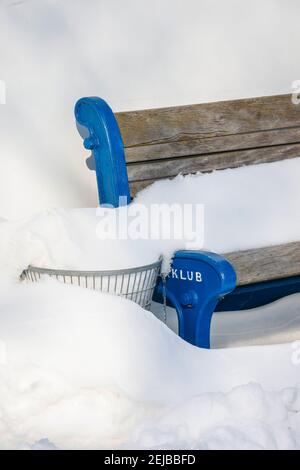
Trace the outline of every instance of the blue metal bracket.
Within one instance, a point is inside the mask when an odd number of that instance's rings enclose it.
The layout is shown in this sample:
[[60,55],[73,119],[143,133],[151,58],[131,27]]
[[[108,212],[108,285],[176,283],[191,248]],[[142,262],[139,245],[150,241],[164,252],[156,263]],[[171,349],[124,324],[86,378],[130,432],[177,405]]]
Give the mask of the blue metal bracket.
[[271,303],[283,297],[300,292],[300,276],[290,276],[292,277],[275,279],[270,281],[265,281],[237,287],[234,291],[219,302],[215,311],[236,311],[252,309]]
[[121,197],[123,204],[130,201],[130,193],[125,158],[124,147],[119,127],[113,112],[105,101],[97,97],[89,97],[78,100],[75,106],[75,117],[78,124],[88,129],[90,135],[84,141],[84,147],[89,150],[92,150],[95,162],[99,199],[99,203],[119,207]]
[[[175,254],[170,272],[167,278],[165,287],[167,300],[177,310],[179,329],[179,335],[184,339],[194,345],[205,348],[210,348],[210,328],[212,315],[219,300],[225,295],[232,291],[236,286],[236,274],[234,269],[230,263],[223,257],[214,253],[195,251],[180,251]],[[161,280],[157,288],[161,295],[163,291],[163,283]]]

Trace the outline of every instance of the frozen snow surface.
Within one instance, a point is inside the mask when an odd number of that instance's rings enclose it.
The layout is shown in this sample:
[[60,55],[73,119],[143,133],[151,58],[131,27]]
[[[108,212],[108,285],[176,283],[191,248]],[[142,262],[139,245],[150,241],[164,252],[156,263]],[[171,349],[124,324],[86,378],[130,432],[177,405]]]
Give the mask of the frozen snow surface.
[[0,296],[0,326],[2,351],[0,361],[0,447],[5,448],[85,448],[176,448],[203,449],[218,448],[291,449],[300,447],[300,354],[290,344],[270,346],[214,350],[201,350],[184,342],[151,314],[129,300],[49,281],[33,285],[2,285]]
[[[31,219],[16,222],[0,221],[0,262],[12,279],[17,278],[28,265],[50,268],[94,270],[119,269],[144,265],[156,261],[162,253],[165,257],[164,270],[168,270],[170,259],[175,250],[188,248],[209,250],[221,253],[276,244],[286,243],[300,239],[300,194],[299,190],[300,172],[300,157],[290,160],[214,172],[210,174],[179,176],[171,180],[160,180],[139,193],[130,206],[132,213],[127,213],[127,207],[107,210],[113,215],[118,216],[119,224],[130,224],[135,210],[141,224],[156,225],[151,216],[152,205],[177,205],[184,210],[184,205],[204,204],[204,219],[198,231],[204,230],[204,245],[202,238],[187,242],[182,228],[182,236],[173,236],[172,231],[169,239],[164,239],[163,235],[170,224],[170,219],[162,217],[157,238],[112,238],[107,227],[114,226],[114,218],[107,218],[105,213],[100,216],[96,209],[75,209],[71,210],[55,209],[46,211]],[[182,225],[188,225],[189,220],[182,218]]]
[[246,166],[240,168],[217,171],[210,173],[184,176],[180,175],[173,179],[158,181],[139,193],[136,198],[136,202],[147,205],[154,203],[184,204],[193,203],[202,203],[204,207],[204,249],[222,253],[239,250],[286,243],[300,239],[300,193],[299,189],[300,173],[300,158],[265,164]]
[[123,239],[109,239],[104,240],[98,237],[97,229],[99,221],[96,208],[94,209],[75,209],[71,210],[55,209],[49,210],[27,220],[12,222],[6,221],[0,222],[0,263],[4,268],[2,273],[11,279],[18,279],[23,270],[30,265],[40,267],[60,269],[96,270],[119,269],[144,265],[157,261],[159,257],[161,248],[157,241],[147,248],[147,243],[143,240]]
[[[145,5],[137,0],[122,3],[103,0],[77,1],[14,2],[6,0],[0,6],[2,44],[9,42],[14,53],[5,47],[1,56],[2,71],[7,90],[6,105],[0,105],[0,154],[1,160],[0,191],[0,447],[24,449],[91,448],[259,448],[300,448],[300,357],[298,343],[270,346],[204,351],[186,344],[153,316],[129,301],[51,282],[34,285],[17,283],[19,275],[29,264],[65,269],[119,269],[155,261],[162,252],[165,256],[165,269],[173,251],[185,247],[185,240],[146,242],[131,241],[103,242],[96,237],[97,216],[95,210],[48,210],[30,219],[5,221],[1,217],[16,218],[55,206],[59,207],[90,206],[97,202],[95,174],[86,170],[86,154],[76,130],[72,110],[77,99],[86,94],[102,96],[118,111],[275,94],[289,92],[292,81],[299,76],[299,62],[290,59],[297,54],[299,31],[299,2],[293,0],[287,9],[285,0],[248,1],[246,21],[243,6],[239,1],[192,0],[187,10],[185,2],[152,0],[145,15]],[[299,239],[299,158],[289,162],[183,178],[153,185],[138,196],[136,203],[167,202],[203,202],[206,210],[204,248],[221,252],[290,241]],[[283,303],[265,309],[254,332],[252,322],[241,320],[239,338],[229,326],[240,322],[228,314],[215,330],[218,341],[228,346],[263,340],[261,326],[273,328],[273,342],[281,340]],[[297,313],[298,300],[295,296],[288,311]],[[286,342],[297,337],[286,327]],[[259,316],[259,311],[245,314],[247,318]],[[138,11],[139,23],[131,24]],[[178,50],[183,63],[178,68]],[[157,60],[157,48],[162,60]]]
[[[266,345],[293,342],[297,342],[300,337],[300,293],[296,293],[282,298],[269,304],[248,310],[219,312],[213,315],[211,326],[211,336],[210,340],[212,349],[249,346]],[[178,333],[178,318],[175,308],[167,307],[166,315],[162,305],[152,301],[151,311],[161,320],[164,321],[166,316],[166,324],[176,333]]]
[[[166,270],[173,251],[186,247],[186,239],[160,240],[102,240],[97,209],[51,209],[33,218],[16,221],[0,220],[0,257],[1,271],[0,294],[0,444],[1,448],[34,449],[156,448],[209,449],[300,449],[300,343],[293,328],[286,328],[285,344],[205,350],[194,347],[183,341],[151,313],[145,311],[131,301],[49,280],[35,285],[18,282],[19,274],[30,264],[43,267],[73,269],[119,269],[150,263],[164,253]],[[149,208],[152,203],[205,203],[205,233],[204,248],[221,252],[300,240],[298,183],[300,174],[300,158],[289,161],[185,177],[157,183],[141,192],[131,205]],[[224,317],[223,326],[214,329],[215,337],[225,346],[240,346],[245,338],[249,344],[258,340],[264,329],[273,328],[273,343],[279,342],[281,337],[283,304],[277,303],[255,312],[245,313],[245,323],[238,315],[232,323],[239,327],[241,336],[237,337]],[[287,323],[297,317],[299,296],[288,299]],[[124,208],[109,210],[114,214],[125,212]]]
[[200,103],[223,100],[290,93],[292,82],[300,78],[300,64],[298,60],[300,37],[299,19],[300,5],[298,0],[252,0],[247,3],[247,14],[241,0],[188,0],[189,8],[183,0],[154,0],[147,2],[136,0],[63,0],[0,0],[0,43],[5,45],[0,52],[1,64],[0,79],[6,82],[6,105],[0,105],[0,216],[17,218],[53,207],[90,207],[98,201],[94,173],[87,170],[85,160],[88,155],[76,130],[73,112],[74,103],[82,96],[99,96],[105,99],[115,111],[123,111]]

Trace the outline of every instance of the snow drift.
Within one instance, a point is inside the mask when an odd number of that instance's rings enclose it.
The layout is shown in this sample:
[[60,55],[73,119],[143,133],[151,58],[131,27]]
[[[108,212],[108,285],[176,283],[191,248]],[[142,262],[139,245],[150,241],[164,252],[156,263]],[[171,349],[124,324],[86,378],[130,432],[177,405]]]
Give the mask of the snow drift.
[[[180,208],[189,203],[192,207],[200,203],[204,205],[204,227],[199,227],[199,231],[204,228],[204,247],[202,237],[193,243],[192,249],[204,249],[221,253],[284,243],[300,240],[300,216],[299,212],[300,200],[299,186],[300,174],[300,157],[290,160],[214,172],[210,174],[179,176],[171,180],[159,181],[139,193],[130,206],[133,214],[135,210],[139,214],[140,224],[151,225],[158,223],[148,218],[154,205],[171,207],[176,203]],[[99,225],[101,219],[96,209],[75,209],[71,210],[51,209],[28,220],[14,222],[0,221],[0,263],[11,278],[17,278],[29,264],[47,268],[91,270],[119,269],[144,265],[157,261],[160,255],[164,254],[164,271],[168,271],[171,257],[176,250],[191,248],[191,243],[183,236],[166,238],[163,235],[170,224],[169,219],[161,218],[157,237],[143,239],[136,230],[134,237],[112,239],[105,235],[105,225]],[[129,225],[133,217],[127,213],[127,206],[109,210],[111,214],[118,215],[125,225]],[[186,224],[188,220],[182,218],[182,224]],[[112,221],[107,220],[108,227]]]
[[[298,343],[233,349],[201,350],[184,342],[151,314],[130,301],[49,280],[36,285],[16,282],[23,269],[30,264],[42,267],[73,269],[110,269],[136,266],[155,261],[162,252],[165,256],[165,269],[173,252],[186,246],[186,240],[101,240],[97,231],[97,214],[95,209],[52,209],[29,220],[14,221],[0,221],[0,263],[1,267],[0,300],[0,444],[2,448],[198,448],[300,448],[300,356]],[[142,204],[147,208],[153,203],[205,203],[205,248],[220,252],[299,240],[300,232],[298,180],[300,175],[300,158],[294,160],[187,177],[179,176],[173,180],[156,183],[139,194],[132,205]]]
[[0,440],[2,448],[24,448],[46,438],[55,446],[61,448],[125,448],[132,447],[215,448],[221,447],[242,448],[293,448],[299,446],[300,423],[299,419],[300,401],[300,366],[292,361],[293,350],[289,344],[284,345],[209,351],[196,348],[184,342],[153,316],[132,302],[116,297],[50,281],[34,285],[3,286],[0,293],[0,339],[6,350],[0,365]]

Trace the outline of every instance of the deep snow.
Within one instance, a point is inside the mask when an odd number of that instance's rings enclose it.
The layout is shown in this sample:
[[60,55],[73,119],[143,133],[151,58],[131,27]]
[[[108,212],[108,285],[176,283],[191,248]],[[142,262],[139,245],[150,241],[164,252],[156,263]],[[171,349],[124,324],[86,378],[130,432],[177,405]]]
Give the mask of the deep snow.
[[[211,348],[225,348],[276,344],[297,342],[300,338],[300,293],[296,293],[282,298],[269,304],[248,310],[218,312],[212,316],[211,331]],[[178,321],[176,310],[167,306],[166,319],[166,324],[176,333],[178,333]],[[165,313],[162,305],[152,301],[151,311],[161,320],[165,322]]]
[[[8,363],[0,363],[0,446],[38,449],[58,446],[68,448],[92,447],[273,448],[299,448],[299,389],[291,388],[299,378],[299,367],[291,363],[295,349],[288,345],[221,351],[202,351],[185,344],[148,313],[127,301],[51,283],[37,286],[17,284],[6,286],[2,280],[0,302],[0,346],[2,360],[6,344]],[[131,0],[123,7],[108,0],[90,0],[88,9],[83,1],[13,2],[1,1],[1,43],[6,45],[9,37],[10,48],[3,47],[1,55],[2,75],[7,91],[6,105],[0,105],[1,134],[0,215],[15,218],[53,206],[68,207],[93,205],[97,199],[94,173],[86,171],[86,152],[76,131],[72,111],[75,101],[87,92],[105,97],[116,111],[290,92],[291,81],[299,77],[299,62],[290,58],[297,56],[299,37],[299,1],[291,0],[288,9],[284,0],[251,1],[245,9],[240,1],[192,0],[189,10],[182,1],[150,2],[147,12],[141,2]],[[261,179],[250,188],[242,186],[238,189],[247,198],[232,206],[233,188],[229,183],[226,191],[220,190],[221,174],[211,176],[216,183],[209,188],[208,177],[198,180],[193,176],[188,189],[180,176],[162,188],[159,182],[140,196],[146,201],[163,192],[163,201],[176,197],[179,186],[187,191],[194,187],[216,211],[206,227],[208,248],[221,250],[299,238],[297,212],[299,171],[276,173],[273,185],[270,165],[263,185],[271,185],[271,193],[264,190]],[[96,264],[103,269],[113,263],[109,250],[94,260],[79,251],[85,241],[73,243],[69,232],[68,213],[51,211],[30,221],[0,223],[0,263],[2,276],[15,280],[29,263],[68,267]],[[113,249],[120,266],[152,259],[159,252],[125,246]],[[253,224],[236,225],[248,216]],[[79,236],[80,228],[75,224],[72,235]],[[140,21],[131,24],[138,11]],[[274,305],[265,310],[272,315]],[[249,380],[258,382],[243,386]],[[257,228],[256,215],[262,228]]]
[[[202,350],[187,344],[152,315],[128,300],[50,281],[34,285],[18,282],[19,275],[29,264],[57,268],[102,269],[128,267],[155,261],[162,251],[168,261],[174,250],[186,247],[186,240],[126,240],[104,241],[98,238],[98,217],[95,209],[52,209],[29,219],[18,221],[0,221],[0,259],[2,279],[0,285],[0,444],[4,448],[280,448],[300,448],[300,343],[211,350]],[[205,247],[219,252],[298,240],[300,234],[298,186],[300,163],[299,159],[214,173],[209,175],[179,176],[173,180],[156,183],[139,194],[132,205],[149,207],[151,203],[205,203]],[[268,309],[272,316],[272,305]]]
[[164,270],[168,271],[171,256],[178,249],[204,249],[221,253],[276,244],[286,243],[300,239],[300,195],[299,191],[300,169],[300,157],[290,160],[214,172],[210,174],[179,176],[173,179],[158,181],[139,193],[129,207],[132,212],[128,213],[128,208],[108,209],[109,213],[119,216],[120,224],[129,225],[134,218],[132,215],[136,209],[140,223],[149,226],[159,226],[150,216],[153,206],[176,205],[182,208],[189,203],[193,208],[198,204],[204,204],[204,220],[197,220],[198,226],[197,233],[204,229],[204,238],[187,241],[184,230],[191,219],[181,219],[182,234],[166,240],[163,235],[172,224],[167,217],[162,217],[157,238],[140,238],[111,239],[107,227],[113,227],[114,218],[106,220],[105,224],[99,223],[102,219],[96,209],[75,209],[71,210],[55,209],[49,210],[30,219],[16,222],[0,221],[0,264],[5,267],[4,272],[15,280],[28,265],[50,268],[95,270],[116,269],[140,266],[156,261],[162,253],[165,257]]
[[128,300],[50,281],[34,285],[2,286],[0,294],[0,322],[1,340],[6,348],[6,357],[3,353],[0,368],[0,441],[3,448],[37,447],[45,445],[36,443],[46,438],[55,446],[62,448],[253,448],[300,448],[300,387],[300,365],[291,344],[221,350],[201,350],[184,342],[152,315]]
[[97,236],[97,227],[99,220],[96,209],[89,209],[74,209],[70,210],[56,209],[51,209],[29,219],[14,222],[0,221],[0,264],[3,268],[2,273],[7,278],[17,280],[24,269],[30,265],[49,268],[62,269],[96,270],[119,269],[138,266],[158,261],[161,249],[158,242],[151,245],[149,249],[145,249],[145,241],[128,240],[103,240]]
[[204,207],[204,248],[218,253],[223,253],[296,241],[300,239],[300,193],[299,189],[300,173],[300,158],[231,169],[215,171],[211,173],[182,176],[167,180],[160,180],[138,193],[135,202],[147,205],[158,203],[172,204],[177,203],[202,203]]
[[87,151],[83,149],[82,141],[76,130],[73,113],[74,103],[82,96],[99,96],[105,99],[116,112],[260,96],[290,93],[292,82],[300,78],[300,64],[298,60],[300,37],[299,21],[300,7],[298,0],[252,0],[245,5],[239,0],[188,0],[189,8],[183,0],[153,0],[147,3],[136,0],[66,0],[62,1],[44,0],[19,1],[15,0],[0,0],[0,58],[1,62],[0,79],[6,82],[6,105],[0,105],[0,216],[17,218],[53,207],[92,207],[97,201],[95,175],[86,168]]

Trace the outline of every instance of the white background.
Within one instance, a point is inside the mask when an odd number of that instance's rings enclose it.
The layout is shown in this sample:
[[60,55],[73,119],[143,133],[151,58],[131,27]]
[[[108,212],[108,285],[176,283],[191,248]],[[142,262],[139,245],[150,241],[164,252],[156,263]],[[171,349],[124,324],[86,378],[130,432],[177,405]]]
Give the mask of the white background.
[[95,175],[86,168],[85,160],[88,154],[84,149],[74,123],[73,106],[80,96],[97,95],[107,100],[115,111],[184,104],[285,93],[290,92],[292,80],[300,79],[300,0],[62,0],[0,0],[0,79],[6,82],[6,105],[0,104],[0,216],[10,218],[21,217],[49,207],[72,207],[95,206],[97,202]]

